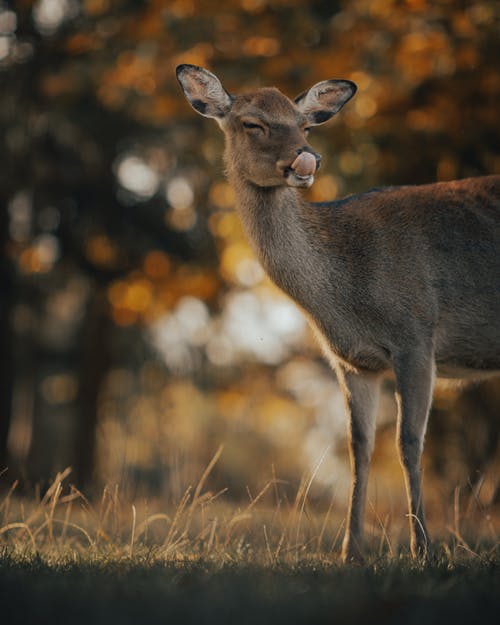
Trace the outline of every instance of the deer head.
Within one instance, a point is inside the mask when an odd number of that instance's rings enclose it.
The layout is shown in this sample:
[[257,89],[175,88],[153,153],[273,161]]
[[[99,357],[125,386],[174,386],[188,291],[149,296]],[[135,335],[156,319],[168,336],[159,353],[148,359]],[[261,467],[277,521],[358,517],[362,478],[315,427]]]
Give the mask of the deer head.
[[327,80],[318,83],[292,101],[276,88],[263,88],[241,95],[232,95],[227,92],[214,74],[198,66],[184,64],[177,67],[177,77],[187,99],[197,112],[218,122],[226,137],[226,163],[230,174],[260,187],[274,187],[287,185],[293,187],[310,187],[314,181],[314,175],[320,165],[320,157],[308,143],[307,136],[311,127],[326,122],[356,93],[356,85],[349,80]]

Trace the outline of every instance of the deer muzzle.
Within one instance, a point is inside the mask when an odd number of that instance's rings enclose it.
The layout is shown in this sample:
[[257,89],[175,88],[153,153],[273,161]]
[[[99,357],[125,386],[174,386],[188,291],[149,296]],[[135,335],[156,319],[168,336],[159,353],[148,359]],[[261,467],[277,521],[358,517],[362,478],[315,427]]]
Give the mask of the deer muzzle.
[[291,164],[289,167],[289,174],[287,178],[287,181],[290,186],[303,187],[310,187],[314,181],[314,175],[317,169],[317,164],[318,158],[313,153],[306,151],[302,151]]

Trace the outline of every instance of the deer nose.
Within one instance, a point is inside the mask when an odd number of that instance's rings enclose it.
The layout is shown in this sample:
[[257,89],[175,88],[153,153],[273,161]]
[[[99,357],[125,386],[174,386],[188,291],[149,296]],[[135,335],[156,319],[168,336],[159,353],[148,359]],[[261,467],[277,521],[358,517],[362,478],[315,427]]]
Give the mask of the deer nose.
[[307,146],[302,147],[304,148],[300,148],[296,150],[297,155],[299,155],[304,152],[307,152],[313,155],[316,161],[316,170],[319,170],[321,163],[321,155],[320,155]]

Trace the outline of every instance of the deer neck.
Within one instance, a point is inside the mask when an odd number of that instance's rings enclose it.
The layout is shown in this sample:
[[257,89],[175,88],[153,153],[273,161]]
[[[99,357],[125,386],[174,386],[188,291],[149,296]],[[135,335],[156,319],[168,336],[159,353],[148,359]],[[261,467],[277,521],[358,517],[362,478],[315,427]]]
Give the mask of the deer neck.
[[269,275],[282,289],[300,302],[302,291],[309,289],[312,277],[320,261],[309,243],[305,223],[307,212],[311,209],[311,205],[303,200],[297,190],[289,187],[259,187],[249,182],[230,174],[229,178],[236,193],[237,209],[247,234],[261,263]]

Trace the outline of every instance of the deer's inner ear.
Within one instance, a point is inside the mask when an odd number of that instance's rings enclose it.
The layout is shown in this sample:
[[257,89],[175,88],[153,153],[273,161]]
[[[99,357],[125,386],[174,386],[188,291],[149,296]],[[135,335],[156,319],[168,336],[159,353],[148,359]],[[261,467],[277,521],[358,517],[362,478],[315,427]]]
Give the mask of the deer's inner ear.
[[305,115],[310,125],[316,125],[321,124],[327,121],[342,108],[347,101],[354,95],[357,89],[356,85],[352,82],[347,80],[327,80],[316,84],[312,88],[298,96],[294,101],[300,111]]
[[176,70],[177,77],[185,96],[193,108],[199,113],[207,117],[214,118],[219,120],[223,118],[231,108],[233,98],[224,88],[218,78],[206,69],[192,65],[184,64],[178,66]]

